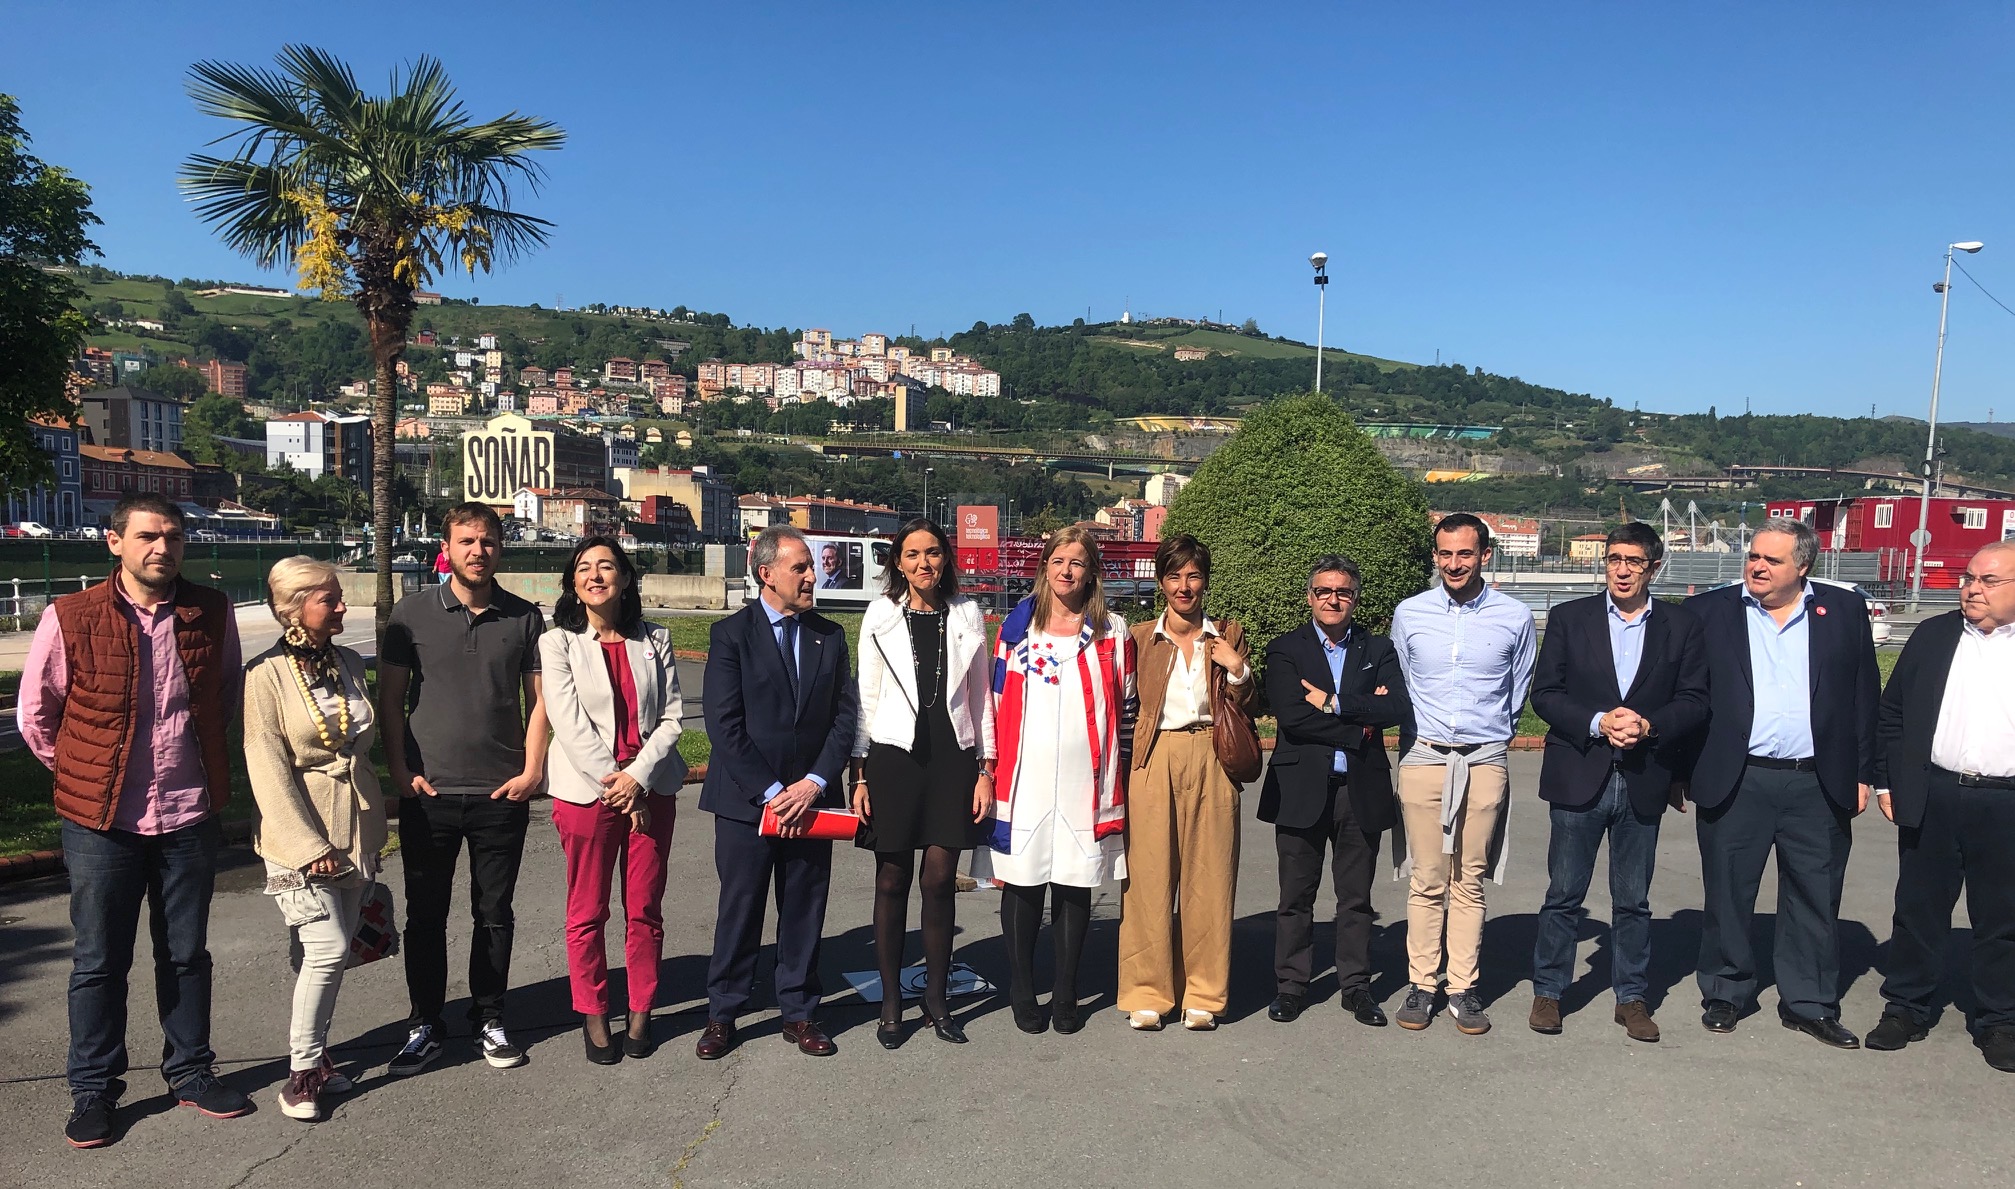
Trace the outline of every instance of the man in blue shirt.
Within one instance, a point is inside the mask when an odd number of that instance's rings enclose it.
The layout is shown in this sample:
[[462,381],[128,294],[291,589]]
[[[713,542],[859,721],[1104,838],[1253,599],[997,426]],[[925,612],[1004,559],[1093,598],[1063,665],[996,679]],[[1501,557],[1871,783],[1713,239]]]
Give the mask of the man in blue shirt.
[[1491,1026],[1475,990],[1485,909],[1482,882],[1487,871],[1501,883],[1502,827],[1509,783],[1506,759],[1531,679],[1537,643],[1533,615],[1524,604],[1486,586],[1482,574],[1492,555],[1490,529],[1475,515],[1456,513],[1443,518],[1434,530],[1434,559],[1440,583],[1400,604],[1391,631],[1413,708],[1414,731],[1402,737],[1399,795],[1411,869],[1408,904],[1409,993],[1396,1018],[1405,1029],[1425,1029],[1431,1020],[1445,945],[1448,1007],[1458,1030],[1475,1036]]
[[1661,1034],[1646,1005],[1651,940],[1649,899],[1660,821],[1671,794],[1676,749],[1707,720],[1707,663],[1697,619],[1682,607],[1658,602],[1649,594],[1665,550],[1658,533],[1647,524],[1632,522],[1610,531],[1604,547],[1605,593],[1552,607],[1530,694],[1535,712],[1549,724],[1538,792],[1550,805],[1549,886],[1537,920],[1531,1029],[1546,1035],[1562,1031],[1561,1002],[1572,978],[1584,900],[1604,838],[1609,841],[1612,977],[1616,1020],[1635,1041],[1656,1042]]
[[1703,593],[1684,604],[1699,617],[1709,657],[1710,721],[1686,764],[1688,794],[1697,806],[1705,913],[1697,975],[1703,997],[1703,1026],[1712,1033],[1731,1033],[1755,994],[1757,979],[1750,924],[1765,864],[1775,851],[1779,880],[1775,960],[1781,1022],[1836,1048],[1859,1048],[1859,1040],[1839,1022],[1837,913],[1851,844],[1850,819],[1865,808],[1872,788],[1879,683],[1865,600],[1850,590],[1806,580],[1818,551],[1817,537],[1802,521],[1775,517],[1755,534],[1747,554],[1744,583]]

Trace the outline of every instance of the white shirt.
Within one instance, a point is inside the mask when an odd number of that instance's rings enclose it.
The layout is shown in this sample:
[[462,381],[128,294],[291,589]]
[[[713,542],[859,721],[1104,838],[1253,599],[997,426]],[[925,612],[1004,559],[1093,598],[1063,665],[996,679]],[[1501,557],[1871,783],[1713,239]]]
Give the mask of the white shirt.
[[1930,753],[1931,763],[1947,771],[2000,777],[2015,777],[2015,675],[2015,623],[1986,632],[1966,622],[1956,647],[1942,699]]
[[[1154,634],[1171,643],[1175,654],[1157,727],[1161,730],[1179,730],[1212,723],[1208,682],[1210,668],[1209,651],[1210,641],[1222,635],[1218,626],[1206,615],[1199,636],[1192,641],[1196,654],[1196,664],[1191,664],[1188,651],[1173,638],[1166,628],[1166,614],[1157,620]],[[1243,670],[1235,675],[1227,675],[1228,684],[1239,685],[1248,675]]]

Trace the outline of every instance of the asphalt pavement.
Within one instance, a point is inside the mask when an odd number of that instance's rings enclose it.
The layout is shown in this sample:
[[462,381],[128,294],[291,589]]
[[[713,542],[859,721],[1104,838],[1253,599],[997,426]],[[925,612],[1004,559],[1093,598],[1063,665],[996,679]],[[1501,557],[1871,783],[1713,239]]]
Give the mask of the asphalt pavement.
[[[683,795],[666,904],[667,941],[656,1056],[607,1069],[586,1064],[566,991],[561,858],[544,803],[537,804],[519,888],[510,1023],[532,1059],[520,1070],[490,1070],[468,1047],[460,969],[469,931],[458,892],[450,1012],[456,1035],[441,1063],[415,1079],[390,1080],[382,1068],[403,1038],[404,986],[397,958],[351,972],[335,1020],[336,1057],[359,1083],[321,1124],[296,1123],[278,1112],[291,982],[284,931],[247,850],[235,849],[214,901],[215,1039],[227,1080],[255,1097],[256,1114],[222,1122],[172,1107],[152,1070],[135,1069],[114,1147],[79,1153],[63,1145],[65,994],[70,936],[61,877],[0,889],[0,1114],[11,1121],[0,1155],[0,1186],[292,1186],[306,1183],[458,1186],[932,1186],[1015,1182],[1087,1186],[1359,1183],[1372,1186],[1735,1185],[2005,1185],[2015,1164],[2015,1079],[1985,1067],[1953,1009],[1925,1042],[1899,1053],[1837,1052],[1777,1025],[1773,990],[1732,1036],[1702,1031],[1691,973],[1701,896],[1691,817],[1667,816],[1655,893],[1653,999],[1666,1039],[1634,1044],[1609,1019],[1604,881],[1598,872],[1565,1034],[1546,1038],[1525,1028],[1535,910],[1544,892],[1545,808],[1533,797],[1537,757],[1514,755],[1512,852],[1508,882],[1491,888],[1481,988],[1497,1027],[1486,1036],[1462,1036],[1440,1015],[1426,1032],[1362,1028],[1337,1008],[1333,975],[1320,977],[1309,1012],[1291,1026],[1268,1021],[1275,870],[1270,829],[1246,816],[1230,1013],[1216,1033],[1132,1033],[1112,1007],[1118,887],[1100,889],[1083,975],[1092,1018],[1076,1037],[1017,1033],[1000,994],[959,1002],[973,1043],[955,1048],[920,1032],[893,1054],[874,1043],[874,1007],[835,992],[821,1014],[841,1049],[830,1059],[805,1058],[780,1040],[765,975],[740,1048],[716,1064],[694,1060],[715,898],[710,821]],[[1841,925],[1847,1022],[1859,1032],[1873,1026],[1895,864],[1893,828],[1872,813],[1858,821]],[[871,860],[845,847],[837,856],[822,967],[828,989],[844,989],[843,972],[870,968]],[[1395,1009],[1404,984],[1404,884],[1379,878],[1375,992]],[[958,956],[998,983],[1006,978],[994,892],[960,895]],[[159,1051],[148,977],[135,973],[130,1041],[137,1061]],[[1756,923],[1766,940],[1774,919],[1774,881],[1767,881]],[[1962,961],[1967,937],[1962,908],[1951,954]]]

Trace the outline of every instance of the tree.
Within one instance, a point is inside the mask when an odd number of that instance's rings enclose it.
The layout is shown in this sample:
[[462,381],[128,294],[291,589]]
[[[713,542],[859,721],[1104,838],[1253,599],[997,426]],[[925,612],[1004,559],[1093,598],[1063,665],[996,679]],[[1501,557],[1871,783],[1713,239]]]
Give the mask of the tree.
[[1208,600],[1214,614],[1239,620],[1254,640],[1255,655],[1270,640],[1308,620],[1305,592],[1308,566],[1323,553],[1350,555],[1362,570],[1363,590],[1356,620],[1376,630],[1387,624],[1398,602],[1422,589],[1429,573],[1430,545],[1427,502],[1419,486],[1391,466],[1345,412],[1326,396],[1311,394],[1274,400],[1251,411],[1231,439],[1198,468],[1194,479],[1178,495],[1163,526],[1162,537],[1191,532],[1213,551],[1213,574]]
[[90,323],[75,305],[76,287],[66,274],[48,271],[50,266],[74,266],[95,249],[86,228],[101,221],[91,212],[88,187],[59,167],[48,165],[26,152],[30,138],[20,125],[18,104],[11,96],[0,94],[0,492],[30,485],[52,474],[52,463],[37,446],[28,422],[35,417],[72,418],[76,407],[67,390],[70,361],[82,346]]
[[135,382],[137,387],[176,398],[185,402],[195,401],[207,391],[207,386],[202,374],[191,368],[169,365],[159,365],[146,369]]
[[[184,417],[184,445],[197,462],[226,463],[229,452],[218,449],[214,440],[218,437],[248,438],[252,436],[257,426],[240,401],[232,397],[209,393],[196,399]],[[187,369],[152,369],[152,371],[183,371]]]
[[450,264],[484,272],[544,244],[550,223],[511,208],[514,185],[536,190],[545,173],[530,154],[562,147],[565,134],[552,123],[514,114],[472,124],[440,62],[424,56],[394,74],[389,95],[366,95],[348,65],[319,49],[292,44],[279,52],[276,71],[207,60],[192,66],[188,90],[200,111],[239,126],[222,139],[235,142],[235,156],[191,155],[183,165],[180,184],[227,245],[269,268],[288,262],[299,272],[301,289],[319,291],[324,300],[350,298],[364,315],[375,372],[373,497],[377,578],[376,613],[381,636],[391,611],[397,397],[396,370],[416,308],[414,294]]

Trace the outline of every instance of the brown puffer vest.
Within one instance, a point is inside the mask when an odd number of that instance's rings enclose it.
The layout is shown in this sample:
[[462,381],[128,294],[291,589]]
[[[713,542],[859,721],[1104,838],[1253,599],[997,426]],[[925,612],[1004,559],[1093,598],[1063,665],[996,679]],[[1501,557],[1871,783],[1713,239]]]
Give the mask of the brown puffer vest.
[[[110,579],[53,603],[61,627],[70,684],[55,748],[54,803],[60,817],[100,831],[112,825],[135,737],[140,631],[116,606],[117,571]],[[230,786],[224,692],[232,675],[222,672],[226,627],[235,611],[223,592],[177,579],[174,598],[175,637],[190,693],[190,714],[198,739],[212,813],[228,802]]]

